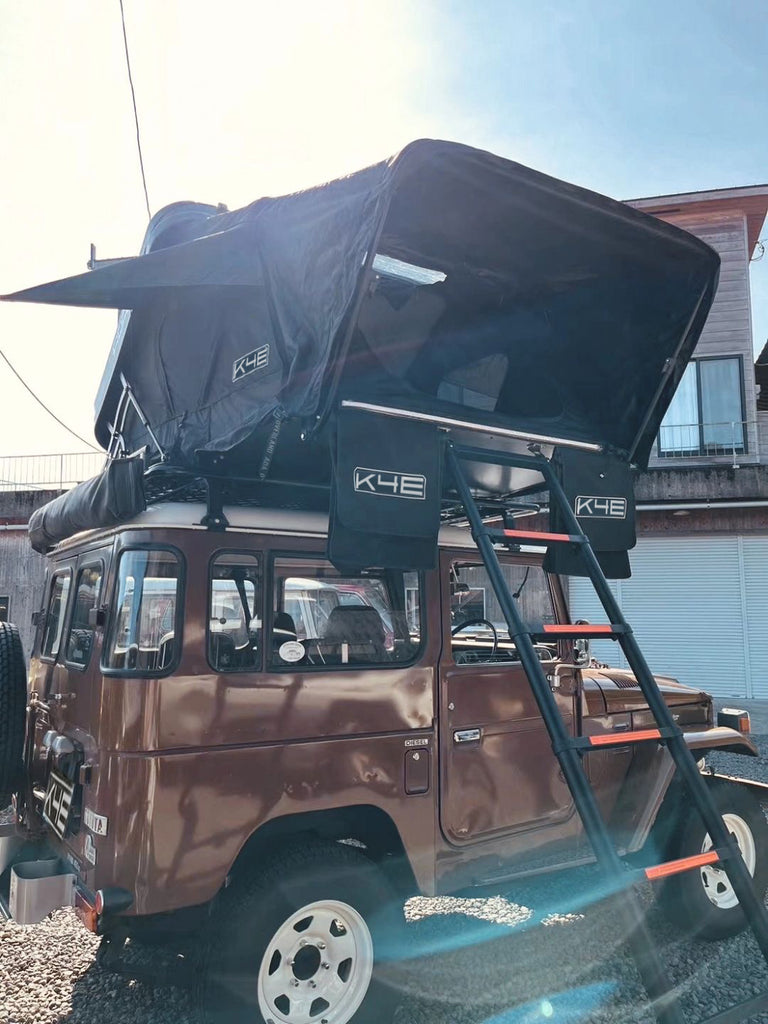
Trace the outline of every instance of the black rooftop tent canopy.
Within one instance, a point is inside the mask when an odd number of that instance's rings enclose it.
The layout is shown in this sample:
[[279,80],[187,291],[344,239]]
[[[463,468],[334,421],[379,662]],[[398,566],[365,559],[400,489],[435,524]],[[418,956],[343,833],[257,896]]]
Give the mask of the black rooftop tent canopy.
[[[329,480],[328,444],[312,445],[343,398],[488,425],[489,431],[505,429],[601,446],[645,468],[658,427],[704,324],[716,288],[719,259],[709,247],[687,233],[612,200],[481,151],[454,143],[421,140],[390,160],[331,183],[286,197],[262,199],[235,213],[188,202],[167,207],[151,220],[141,255],[7,297],[14,300],[124,309],[97,399],[95,436],[106,448],[125,380],[129,383],[169,463],[195,472],[215,455],[226,473],[254,476],[277,419],[284,423],[270,473],[287,479]],[[154,446],[141,418],[129,412],[123,432],[127,451]],[[509,480],[485,479],[487,492],[509,493]]]

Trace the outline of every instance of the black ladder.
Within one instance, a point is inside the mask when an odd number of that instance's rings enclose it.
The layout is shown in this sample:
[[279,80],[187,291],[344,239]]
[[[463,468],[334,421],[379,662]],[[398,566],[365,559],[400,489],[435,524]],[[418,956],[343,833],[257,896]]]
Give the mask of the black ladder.
[[[677,770],[713,841],[712,851],[645,869],[645,876],[654,879],[721,861],[763,955],[768,963],[768,913],[756,892],[736,842],[729,833],[692,756],[604,576],[588,538],[584,534],[549,461],[534,449],[533,454],[511,454],[448,443],[446,451],[447,467],[469,521],[473,535],[548,732],[556,756],[596,858],[618,896],[617,905],[625,920],[634,958],[660,1024],[685,1024],[685,1018],[645,923],[644,914],[632,885],[634,879],[615,849],[583,766],[583,755],[595,746],[618,745],[654,741],[665,744],[676,764]],[[606,625],[563,625],[542,627],[545,638],[614,637],[620,644],[654,717],[656,728],[599,737],[573,737],[567,732],[534,645],[534,637],[541,637],[541,627],[533,629],[524,622],[504,577],[494,543],[564,544],[575,545],[609,620]],[[462,468],[462,460],[536,470],[542,474],[550,496],[550,508],[556,506],[569,532],[564,534],[492,529],[485,525]],[[700,1024],[736,1024],[768,1008],[768,992],[710,1018]]]

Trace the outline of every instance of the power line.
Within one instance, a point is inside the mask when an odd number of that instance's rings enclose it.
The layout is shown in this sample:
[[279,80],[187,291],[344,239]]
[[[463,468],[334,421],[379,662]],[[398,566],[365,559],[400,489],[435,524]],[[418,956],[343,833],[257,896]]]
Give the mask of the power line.
[[63,428],[94,451],[99,452],[98,448],[78,434],[64,423],[36,394],[20,375],[2,350],[0,350],[0,355],[12,372],[23,386],[40,406]]
[[126,62],[136,129],[136,136],[138,153],[143,187],[148,218],[151,219],[151,212],[149,200],[144,166],[140,134],[139,120],[134,85],[132,75],[123,3],[123,0],[119,0],[123,36]]

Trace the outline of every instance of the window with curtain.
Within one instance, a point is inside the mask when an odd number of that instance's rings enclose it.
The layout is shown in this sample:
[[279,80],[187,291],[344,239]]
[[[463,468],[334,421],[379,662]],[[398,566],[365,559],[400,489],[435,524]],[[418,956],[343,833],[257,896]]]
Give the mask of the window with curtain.
[[737,357],[694,360],[687,367],[661,425],[658,440],[658,454],[662,457],[677,457],[744,453],[746,449],[741,360]]

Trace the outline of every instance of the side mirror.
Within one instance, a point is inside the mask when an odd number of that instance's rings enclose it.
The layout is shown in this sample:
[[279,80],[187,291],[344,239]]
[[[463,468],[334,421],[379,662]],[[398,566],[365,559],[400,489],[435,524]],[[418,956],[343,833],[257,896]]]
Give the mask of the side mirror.
[[[574,641],[573,652],[575,665],[580,666],[589,665],[591,660],[591,655],[590,642],[588,638],[580,638]],[[587,620],[577,620],[576,625],[589,625]]]

